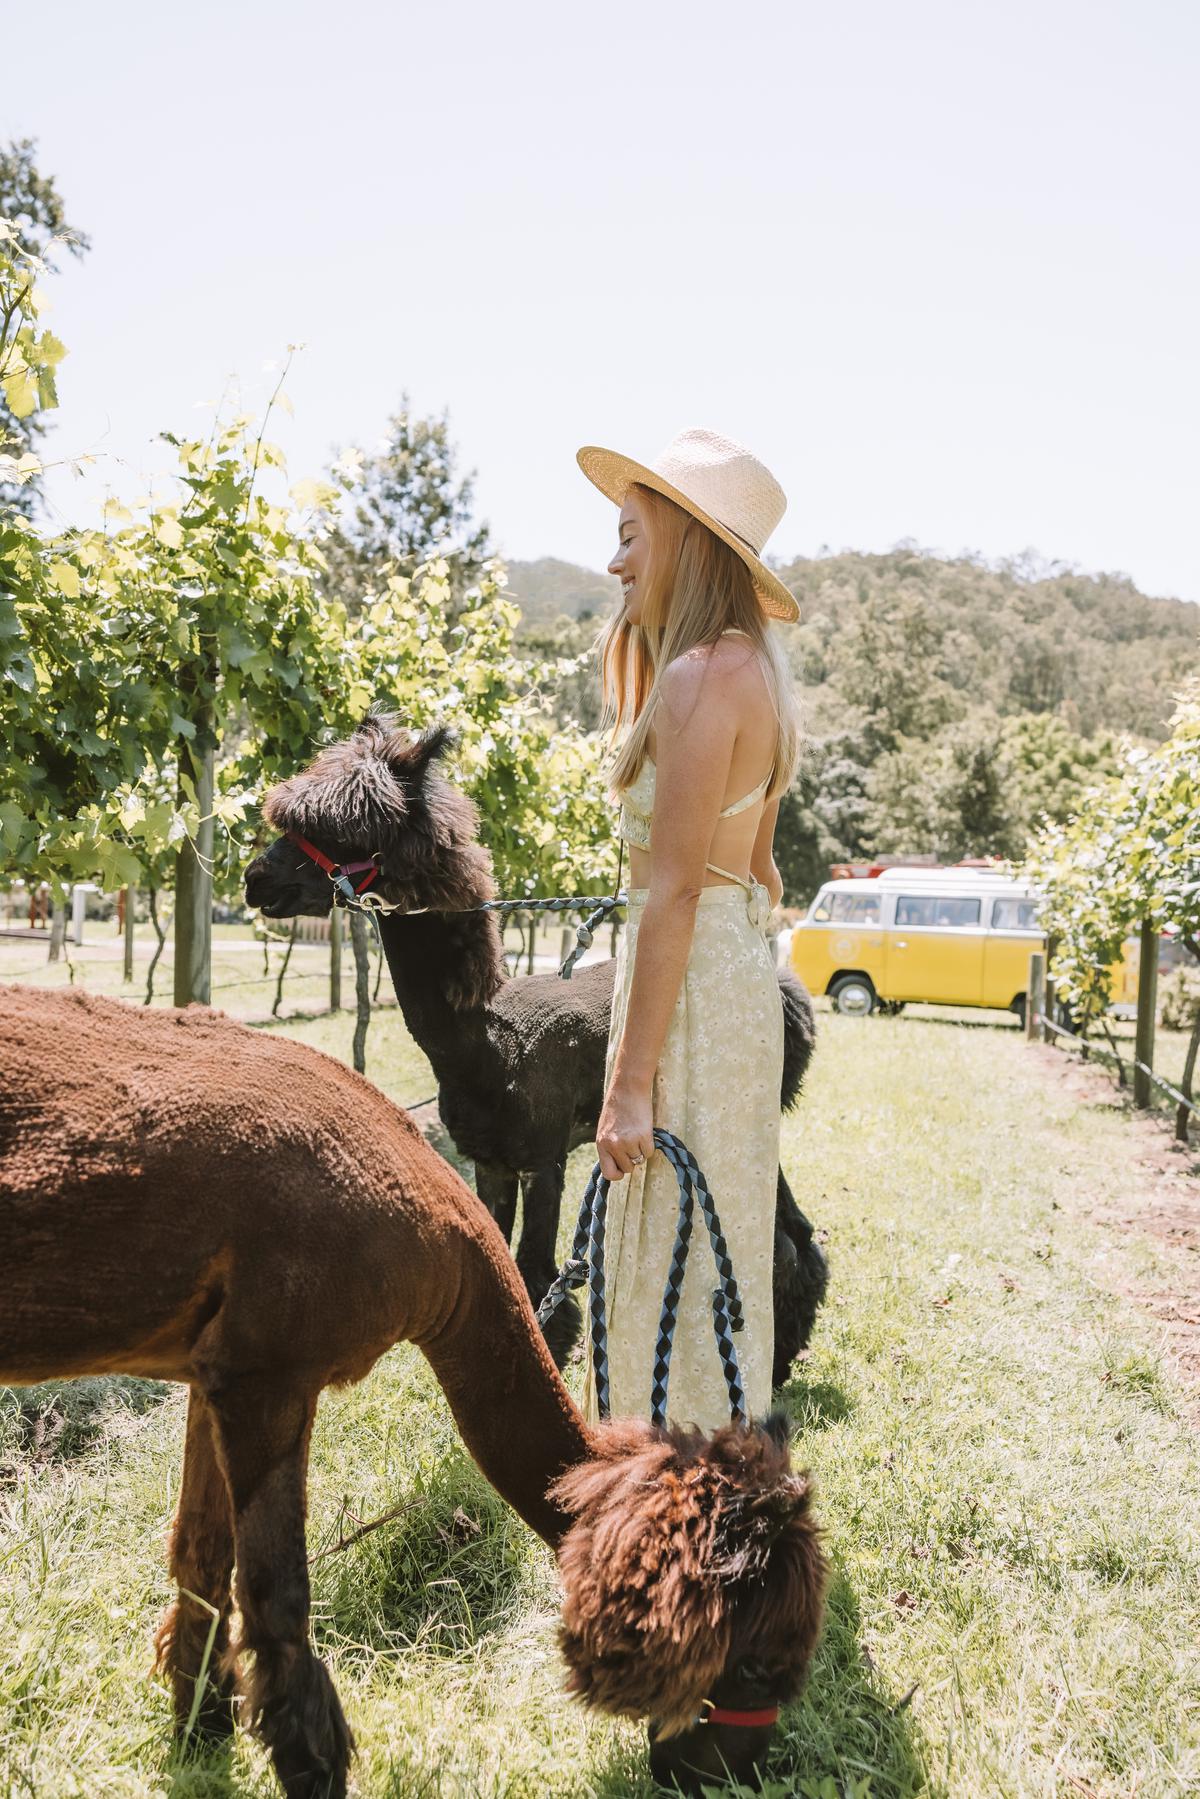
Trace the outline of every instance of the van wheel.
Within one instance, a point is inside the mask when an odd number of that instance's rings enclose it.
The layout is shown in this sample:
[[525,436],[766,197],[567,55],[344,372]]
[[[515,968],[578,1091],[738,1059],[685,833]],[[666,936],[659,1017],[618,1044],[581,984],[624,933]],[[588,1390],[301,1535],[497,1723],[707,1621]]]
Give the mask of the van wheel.
[[1016,1017],[1022,1030],[1025,1028],[1027,1015],[1027,999],[1025,994],[1020,994],[1014,998],[1009,1009]]
[[837,1011],[844,1015],[862,1017],[870,1015],[876,1008],[876,993],[870,981],[866,976],[850,975],[838,979],[830,989],[830,996]]

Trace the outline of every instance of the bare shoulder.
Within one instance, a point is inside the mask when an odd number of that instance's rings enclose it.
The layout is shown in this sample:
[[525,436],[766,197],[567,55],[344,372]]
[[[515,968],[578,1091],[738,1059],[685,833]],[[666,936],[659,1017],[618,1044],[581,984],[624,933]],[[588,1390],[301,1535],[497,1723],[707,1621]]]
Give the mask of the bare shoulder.
[[765,682],[759,657],[743,638],[723,638],[714,645],[698,645],[684,652],[667,666],[660,680],[660,695],[666,711],[679,726],[702,704],[710,721],[716,716],[727,716],[736,727],[748,707],[753,709],[762,703]]

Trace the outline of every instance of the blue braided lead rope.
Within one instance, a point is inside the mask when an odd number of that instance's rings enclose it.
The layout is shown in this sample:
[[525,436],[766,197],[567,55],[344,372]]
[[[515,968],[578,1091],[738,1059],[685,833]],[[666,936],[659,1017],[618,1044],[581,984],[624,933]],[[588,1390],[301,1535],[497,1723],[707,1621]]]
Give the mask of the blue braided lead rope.
[[[675,1170],[680,1195],[676,1235],[664,1293],[651,1385],[651,1421],[665,1424],[670,1365],[679,1302],[692,1233],[695,1197],[699,1197],[717,1268],[718,1284],[713,1294],[714,1333],[735,1421],[749,1422],[733,1333],[744,1328],[741,1300],[713,1197],[698,1164],[682,1141],[669,1132],[656,1127],[653,1138]],[[542,1300],[538,1312],[538,1324],[544,1326],[570,1290],[589,1285],[589,1325],[598,1410],[602,1419],[610,1415],[610,1398],[606,1314],[604,1247],[609,1182],[597,1162],[589,1179],[581,1205],[570,1256]]]
[[560,978],[569,980],[579,959],[593,943],[595,929],[605,921],[609,914],[626,905],[628,896],[622,891],[605,897],[585,896],[544,898],[530,897],[523,900],[498,900],[481,903],[475,910],[497,912],[503,916],[520,911],[534,911],[559,912],[592,908],[587,916],[576,928],[576,944],[563,961],[558,971]]
[[680,1195],[675,1246],[664,1292],[652,1379],[651,1414],[653,1423],[665,1424],[672,1348],[692,1230],[694,1200],[698,1196],[714,1255],[719,1282],[712,1294],[714,1330],[734,1420],[748,1423],[748,1413],[733,1334],[744,1329],[743,1309],[732,1265],[713,1198],[702,1171],[686,1146],[669,1132],[655,1130],[655,1140],[675,1169]]

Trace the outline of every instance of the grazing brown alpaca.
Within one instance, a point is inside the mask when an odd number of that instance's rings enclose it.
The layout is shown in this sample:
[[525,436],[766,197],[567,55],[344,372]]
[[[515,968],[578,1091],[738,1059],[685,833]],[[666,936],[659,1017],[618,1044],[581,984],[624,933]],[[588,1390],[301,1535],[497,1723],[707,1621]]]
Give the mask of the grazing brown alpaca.
[[[332,1681],[308,1643],[309,1589],[305,1542],[306,1460],[320,1390],[360,1379],[395,1341],[414,1340],[431,1363],[467,1446],[488,1480],[559,1554],[565,1595],[563,1645],[574,1689],[603,1711],[650,1717],[655,1768],[693,1784],[725,1763],[744,1778],[764,1753],[770,1726],[695,1722],[703,1701],[754,1710],[796,1693],[818,1633],[825,1573],[804,1478],[789,1472],[785,1431],[729,1427],[708,1439],[629,1421],[590,1431],[557,1375],[500,1232],[472,1193],[400,1110],[362,1078],[305,1046],[253,1032],[205,1009],[148,1012],[86,995],[0,987],[0,1380],[13,1385],[114,1370],[187,1383],[191,1394],[170,1565],[180,1591],[157,1638],[181,1723],[191,1712],[214,1609],[218,1617],[216,1669],[199,1705],[198,1725],[212,1735],[230,1730],[239,1672],[246,1717],[268,1745],[288,1799],[343,1796],[352,1742]],[[230,1637],[234,1563],[240,1638]]]

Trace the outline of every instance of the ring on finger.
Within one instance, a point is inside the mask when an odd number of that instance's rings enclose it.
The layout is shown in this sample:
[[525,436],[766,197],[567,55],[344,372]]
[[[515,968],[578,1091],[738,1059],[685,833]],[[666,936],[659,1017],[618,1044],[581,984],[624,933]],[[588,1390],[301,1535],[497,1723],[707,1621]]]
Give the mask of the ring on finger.
[[644,1153],[639,1151],[630,1158],[635,1166],[644,1163],[645,1159]]

